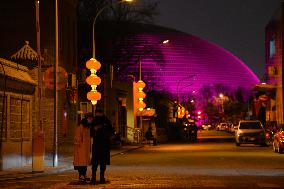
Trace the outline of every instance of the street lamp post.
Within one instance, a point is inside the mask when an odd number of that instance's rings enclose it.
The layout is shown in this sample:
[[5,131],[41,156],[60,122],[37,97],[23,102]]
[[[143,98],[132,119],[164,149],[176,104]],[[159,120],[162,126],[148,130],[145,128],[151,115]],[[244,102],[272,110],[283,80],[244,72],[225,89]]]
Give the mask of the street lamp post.
[[[86,67],[88,67],[87,64],[89,61],[89,65],[92,61],[92,65],[98,64],[98,62],[95,58],[96,53],[95,38],[95,27],[97,19],[101,14],[103,11],[112,6],[111,2],[110,4],[108,4],[99,10],[94,18],[92,26],[92,58],[86,63]],[[90,85],[92,86],[92,90],[88,93],[87,98],[92,101],[92,106],[96,104],[98,100],[102,99],[101,98],[101,94],[96,90],[97,85],[94,83],[99,83],[98,85],[101,83],[99,82],[91,82],[94,85]],[[92,69],[88,68],[91,70],[91,77],[93,78],[92,80],[96,79],[97,81],[99,77],[96,75],[97,69]],[[122,0],[117,3],[118,4],[120,4],[126,2],[131,2],[134,0]],[[90,76],[89,77],[89,81],[86,80],[87,83],[90,84]],[[104,107],[106,107],[106,103],[104,98]],[[105,94],[105,89],[104,92]],[[105,98],[105,95],[104,96]],[[92,109],[93,111],[93,108]]]
[[[180,95],[178,94],[184,89],[193,85],[192,83],[190,84],[178,89],[178,93],[176,94]],[[179,97],[180,96],[178,96],[178,97]]]
[[[179,80],[177,86],[177,104],[179,104],[179,87],[182,81],[187,80],[185,79],[190,79],[196,76],[195,73],[194,75],[190,75]],[[193,84],[188,85],[190,86]]]
[[138,92],[138,100],[139,98],[138,107],[138,111],[140,111],[140,113],[139,126],[142,131],[143,135],[144,133],[143,122],[142,118],[143,119],[142,113],[143,109],[147,106],[146,105],[143,101],[143,98],[147,97],[145,96],[147,95],[143,92],[143,88],[145,88],[146,84],[143,82],[142,77],[142,71],[141,60],[139,57],[139,81],[137,82]]
[[[146,86],[146,85],[142,79],[142,63],[141,59],[142,55],[144,55],[152,51],[150,50],[152,49],[147,49],[138,57],[139,69],[139,79],[136,84],[137,84],[138,92],[138,109],[134,111],[140,112],[139,113],[139,127],[142,131],[143,135],[144,134],[143,119],[142,111],[146,106],[146,105],[143,101],[143,100],[146,96],[146,95],[143,91],[143,90]],[[164,45],[169,43],[171,41],[167,39],[162,41],[158,44],[162,44]],[[135,83],[135,77],[132,75],[127,75],[133,77]],[[137,114],[138,113],[135,114],[135,118]]]
[[36,38],[37,42],[38,68],[38,107],[39,113],[38,111],[39,123],[39,129],[35,134],[33,140],[33,145],[32,168],[33,172],[40,172],[44,170],[44,132],[43,128],[42,111],[42,84],[41,61],[42,61],[40,45],[40,32],[39,7],[39,0],[35,0],[36,16]]

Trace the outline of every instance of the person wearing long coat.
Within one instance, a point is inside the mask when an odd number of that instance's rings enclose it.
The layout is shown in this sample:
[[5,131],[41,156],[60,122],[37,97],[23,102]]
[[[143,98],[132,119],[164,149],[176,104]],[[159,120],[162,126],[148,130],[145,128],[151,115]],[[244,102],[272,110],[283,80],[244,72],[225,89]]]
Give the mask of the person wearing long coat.
[[74,144],[74,162],[73,160],[74,169],[78,171],[79,175],[79,180],[82,181],[86,181],[86,177],[87,167],[90,163],[91,143],[90,131],[91,123],[93,122],[93,118],[91,114],[90,115],[86,115],[85,117],[78,126],[75,131]]
[[111,143],[110,139],[113,133],[112,131],[112,127],[111,123],[101,110],[97,109],[95,113],[95,116],[91,130],[91,137],[93,138],[92,153],[92,177],[91,181],[94,185],[96,181],[96,172],[99,165],[100,165],[100,181],[101,183],[105,183],[105,175],[106,165],[110,165],[110,147]]

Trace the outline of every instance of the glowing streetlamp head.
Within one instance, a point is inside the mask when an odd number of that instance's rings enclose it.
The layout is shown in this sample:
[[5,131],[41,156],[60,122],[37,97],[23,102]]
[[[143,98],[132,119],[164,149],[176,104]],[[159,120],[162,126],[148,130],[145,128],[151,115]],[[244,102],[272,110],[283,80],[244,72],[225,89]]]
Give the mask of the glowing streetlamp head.
[[223,98],[224,96],[221,92],[219,95],[220,98]]
[[168,44],[170,40],[167,39],[167,40],[162,41],[163,44]]

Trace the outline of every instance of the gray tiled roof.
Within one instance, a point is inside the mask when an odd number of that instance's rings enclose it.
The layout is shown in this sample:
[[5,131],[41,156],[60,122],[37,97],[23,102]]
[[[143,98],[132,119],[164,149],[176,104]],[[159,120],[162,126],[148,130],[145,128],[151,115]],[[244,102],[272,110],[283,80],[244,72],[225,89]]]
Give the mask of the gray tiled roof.
[[0,59],[0,75],[5,75],[10,78],[14,80],[16,80],[31,84],[36,85],[38,84],[31,78],[31,77],[28,72],[28,71],[27,67],[23,66],[11,61],[1,58]]

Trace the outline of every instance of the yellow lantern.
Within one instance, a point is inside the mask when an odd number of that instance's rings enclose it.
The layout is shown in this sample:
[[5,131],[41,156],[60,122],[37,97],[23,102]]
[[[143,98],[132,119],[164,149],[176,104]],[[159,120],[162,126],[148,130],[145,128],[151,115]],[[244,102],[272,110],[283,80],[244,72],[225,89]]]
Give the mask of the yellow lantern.
[[101,67],[101,66],[100,62],[93,58],[92,58],[86,62],[86,66],[88,69],[98,71]]
[[86,78],[86,82],[90,85],[92,86],[93,85],[97,85],[95,86],[100,85],[101,81],[101,78],[96,75],[90,75],[90,76]]

